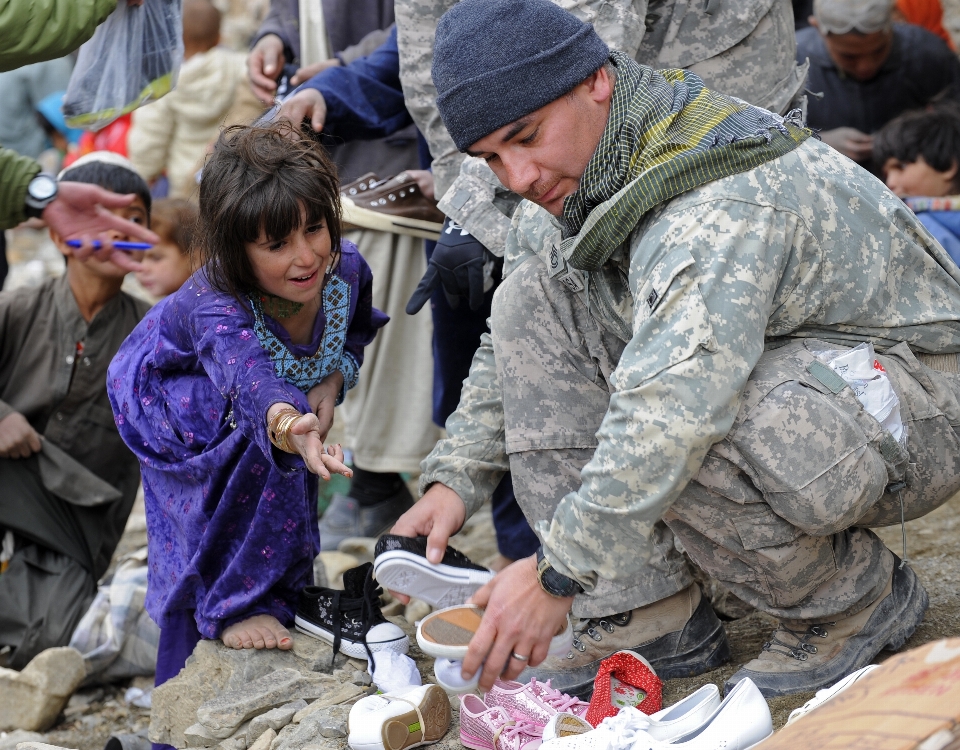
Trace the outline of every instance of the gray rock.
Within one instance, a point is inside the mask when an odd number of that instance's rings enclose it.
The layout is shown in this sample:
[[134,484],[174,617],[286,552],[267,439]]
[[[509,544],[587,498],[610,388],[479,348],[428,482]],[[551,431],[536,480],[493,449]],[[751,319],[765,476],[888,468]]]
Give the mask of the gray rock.
[[18,744],[16,750],[69,750],[69,749],[45,743],[33,741],[26,741]]
[[368,686],[372,684],[372,679],[369,673],[357,670],[352,673],[350,683],[363,687]]
[[298,712],[293,718],[293,723],[302,723],[309,716],[318,711],[347,701],[362,695],[364,691],[359,687],[351,683],[347,683],[340,686],[337,690],[331,691]]
[[246,740],[242,737],[231,737],[221,741],[217,746],[217,750],[246,750],[247,746]]
[[[200,706],[225,692],[238,689],[259,678],[282,669],[290,668],[318,680],[323,689],[310,696],[297,695],[287,699],[313,697],[337,688],[338,684],[328,673],[332,651],[328,644],[297,632],[292,632],[293,648],[289,650],[237,650],[226,647],[219,641],[202,639],[179,675],[153,690],[149,737],[152,742],[169,744],[179,748],[186,747],[184,729],[198,721],[197,713]],[[338,656],[337,665],[351,663],[344,656]]]
[[417,598],[412,598],[406,606],[403,613],[404,618],[410,623],[414,624],[431,613],[433,608],[427,603]]
[[269,750],[272,742],[277,736],[277,732],[270,728],[267,728],[259,737],[256,742],[249,746],[247,750]]
[[275,733],[291,722],[295,714],[307,706],[307,702],[301,699],[297,701],[269,711],[254,718],[251,722],[246,736],[247,744],[252,745],[268,729],[272,729]]
[[373,562],[375,558],[375,550],[377,542],[377,538],[367,537],[350,537],[341,541],[338,546],[338,551],[351,555],[358,559],[361,563],[368,562]]
[[66,647],[48,649],[35,656],[21,672],[0,667],[0,732],[21,729],[32,731],[43,731],[51,726],[73,692],[87,675],[82,655],[75,649]]
[[185,741],[185,748],[209,748],[217,746],[222,739],[214,735],[205,727],[201,723],[196,723],[185,729],[183,733]]
[[305,675],[293,668],[283,668],[252,681],[236,689],[226,691],[202,704],[197,711],[197,720],[211,734],[221,739],[228,737],[245,721],[299,698],[319,698],[331,685],[318,675]]
[[14,750],[19,743],[38,742],[43,743],[45,739],[43,735],[38,733],[24,730],[16,730],[9,733],[0,734],[0,750]]
[[303,718],[299,723],[289,725],[282,730],[271,744],[270,750],[302,750],[309,744],[316,743],[319,737],[333,739],[346,737],[347,731],[347,723],[350,707],[342,705],[334,705],[316,710]]

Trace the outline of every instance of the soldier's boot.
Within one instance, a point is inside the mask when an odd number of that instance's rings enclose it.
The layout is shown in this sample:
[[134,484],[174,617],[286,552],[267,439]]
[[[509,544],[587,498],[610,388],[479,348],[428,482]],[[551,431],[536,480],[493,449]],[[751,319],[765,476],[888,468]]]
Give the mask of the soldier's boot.
[[726,682],[725,691],[729,691],[739,680],[749,676],[766,698],[816,690],[832,685],[847,675],[868,664],[883,649],[898,650],[918,627],[929,604],[928,595],[912,569],[907,566],[900,567],[898,558],[891,579],[877,600],[859,613],[833,622],[818,623],[782,621],[758,657],[747,663]]
[[645,657],[661,679],[694,676],[718,667],[730,659],[730,648],[723,626],[697,584],[693,584],[682,591],[652,604],[608,617],[582,620],[575,628],[573,649],[564,657],[550,657],[535,668],[527,668],[517,679],[524,683],[533,678],[542,681],[551,680],[551,686],[565,693],[589,699],[600,661],[621,650],[632,650]]

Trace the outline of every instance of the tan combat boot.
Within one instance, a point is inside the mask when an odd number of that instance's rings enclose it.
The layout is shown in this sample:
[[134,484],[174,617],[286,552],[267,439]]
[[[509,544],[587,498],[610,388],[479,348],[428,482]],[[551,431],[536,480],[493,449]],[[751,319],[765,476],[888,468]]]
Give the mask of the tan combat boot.
[[750,677],[766,698],[796,693],[813,691],[832,685],[854,671],[866,665],[883,649],[898,650],[919,626],[928,605],[928,595],[914,573],[908,566],[899,567],[900,560],[895,557],[895,567],[891,579],[876,601],[857,614],[831,622],[818,623],[782,621],[759,656],[746,664],[727,681],[725,691],[745,677]]
[[631,650],[645,656],[661,679],[698,675],[720,665],[730,659],[730,651],[723,626],[697,584],[693,584],[683,591],[650,605],[607,617],[579,621],[574,630],[573,648],[566,656],[549,658],[536,667],[526,669],[517,679],[523,683],[535,678],[540,681],[551,680],[551,686],[567,694],[585,697],[590,695],[600,662],[619,650]]

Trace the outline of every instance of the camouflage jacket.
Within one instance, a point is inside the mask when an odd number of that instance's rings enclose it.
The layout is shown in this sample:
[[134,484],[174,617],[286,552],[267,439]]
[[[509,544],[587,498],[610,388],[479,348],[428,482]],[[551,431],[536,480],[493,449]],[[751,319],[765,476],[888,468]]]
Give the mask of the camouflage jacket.
[[[688,68],[699,74],[709,88],[741,98],[760,107],[783,113],[802,87],[806,74],[806,65],[796,66],[792,5],[786,0],[575,0],[553,0],[580,19],[593,24],[600,37],[612,48],[618,49],[655,68]],[[406,106],[429,145],[441,210],[462,225],[495,254],[502,255],[509,226],[509,212],[495,206],[494,199],[503,188],[485,163],[458,152],[446,131],[435,105],[436,91],[431,78],[433,43],[438,19],[458,0],[395,0],[402,83]]]
[[[902,341],[922,353],[960,352],[960,270],[903,203],[869,173],[812,138],[791,153],[752,170],[718,180],[684,194],[650,212],[600,271],[587,275],[569,266],[559,252],[560,229],[555,218],[530,203],[520,204],[508,236],[505,274],[534,256],[587,305],[596,321],[623,341],[626,346],[610,383],[610,404],[598,433],[597,451],[582,472],[582,488],[562,499],[551,522],[539,522],[545,553],[557,569],[591,588],[598,578],[627,578],[647,557],[635,548],[611,556],[628,539],[643,538],[699,469],[708,449],[728,433],[738,409],[741,391],[764,349],[790,337],[811,337],[847,346],[871,340],[880,351]],[[493,492],[511,452],[530,449],[504,433],[502,404],[490,336],[486,335],[477,353],[458,408],[446,424],[448,435],[424,461],[421,488],[439,481],[459,492],[470,514]]]

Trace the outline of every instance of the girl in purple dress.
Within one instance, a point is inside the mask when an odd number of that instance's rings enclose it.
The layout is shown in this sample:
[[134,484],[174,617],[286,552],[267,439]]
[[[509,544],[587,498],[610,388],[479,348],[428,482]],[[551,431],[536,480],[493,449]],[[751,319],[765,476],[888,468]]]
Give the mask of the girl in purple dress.
[[332,472],[350,476],[340,446],[324,446],[335,407],[357,380],[364,349],[388,318],[371,306],[372,274],[353,244],[341,238],[339,194],[335,169],[317,143],[288,125],[237,127],[224,132],[204,170],[200,190],[200,237],[205,265],[181,289],[152,308],[122,346],[108,371],[108,389],[120,434],[141,462],[149,545],[148,611],[161,628],[156,684],[177,674],[200,638],[220,638],[234,648],[290,648],[293,643],[285,626],[292,622],[299,590],[313,583],[312,563],[319,550],[317,518],[318,475],[326,480]]

